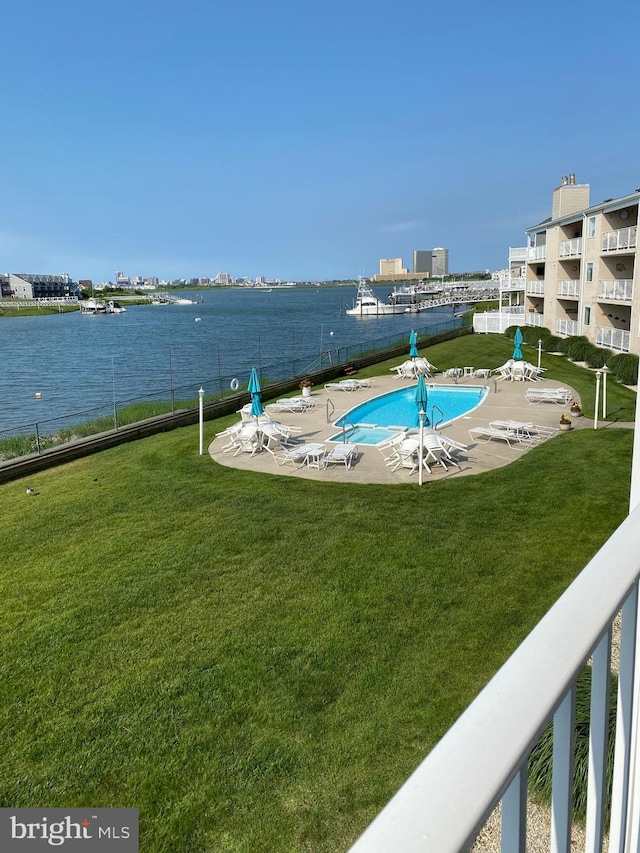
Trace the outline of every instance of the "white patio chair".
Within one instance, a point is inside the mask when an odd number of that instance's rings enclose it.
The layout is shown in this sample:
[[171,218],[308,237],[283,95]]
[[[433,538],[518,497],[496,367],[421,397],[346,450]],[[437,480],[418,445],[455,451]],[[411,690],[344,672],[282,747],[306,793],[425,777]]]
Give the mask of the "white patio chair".
[[398,455],[398,449],[407,436],[406,430],[397,435],[392,437],[383,442],[381,442],[375,446],[381,454],[387,466],[397,461]]
[[394,472],[401,468],[406,468],[410,469],[409,473],[411,474],[418,470],[419,461],[418,460],[418,452],[420,445],[418,439],[406,439],[401,443],[397,449],[397,458],[391,470]]
[[235,439],[235,448],[234,457],[242,452],[249,453],[251,457],[261,450],[262,444],[262,438],[256,426],[248,425],[241,431]]
[[454,465],[460,469],[459,463],[454,458],[447,448],[445,444],[438,435],[430,433],[423,436],[423,444],[425,452],[425,462],[428,468],[428,463],[439,463],[447,471],[449,465]]

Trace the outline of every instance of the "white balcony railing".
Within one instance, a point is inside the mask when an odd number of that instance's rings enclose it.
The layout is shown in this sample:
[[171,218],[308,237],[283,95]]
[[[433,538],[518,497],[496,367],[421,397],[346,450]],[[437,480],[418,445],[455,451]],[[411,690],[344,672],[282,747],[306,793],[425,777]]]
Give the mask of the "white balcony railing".
[[534,312],[528,312],[526,317],[526,321],[527,325],[531,326],[542,327],[544,315],[542,313]]
[[598,299],[604,300],[623,301],[632,301],[633,297],[633,280],[613,279],[615,280],[600,280],[598,288]]
[[579,329],[577,321],[565,319],[557,319],[555,325],[556,333],[569,336],[572,335],[576,335],[579,333]]
[[511,291],[524,290],[525,284],[525,279],[518,277],[504,277],[499,279],[499,287],[500,291]]
[[527,247],[510,247],[509,252],[509,261],[517,264],[519,262],[524,263],[528,260],[529,256]]
[[596,326],[596,344],[599,346],[624,352],[629,352],[630,346],[630,335],[629,331],[608,327]]
[[544,295],[545,284],[545,280],[527,280],[526,290],[527,294],[534,295]]
[[557,285],[557,297],[574,297],[578,298],[580,295],[580,280],[576,279],[569,280],[558,280]]
[[473,314],[473,326],[474,332],[479,334],[492,333],[502,333],[511,326],[518,325],[522,325],[523,319],[523,311],[515,307],[505,307],[500,311],[477,313]]
[[546,245],[540,245],[542,246],[528,247],[528,261],[544,260],[546,257]]
[[559,247],[559,256],[564,257],[578,255],[582,253],[582,238],[580,237],[560,242]]
[[451,853],[469,849],[497,803],[501,801],[501,851],[526,851],[527,759],[547,721],[554,720],[550,851],[557,853],[572,850],[570,838],[576,679],[588,659],[592,658],[590,750],[585,850],[594,853],[603,850],[611,646],[612,622],[621,610],[620,656],[611,814],[608,851],[631,853],[639,848],[640,821],[638,815],[637,789],[640,758],[635,750],[640,689],[633,683],[637,644],[638,582],[640,571],[640,507],[633,511],[391,800],[351,849],[352,853],[432,853]]
[[637,244],[637,225],[603,233],[602,238],[602,252],[617,251],[635,248]]

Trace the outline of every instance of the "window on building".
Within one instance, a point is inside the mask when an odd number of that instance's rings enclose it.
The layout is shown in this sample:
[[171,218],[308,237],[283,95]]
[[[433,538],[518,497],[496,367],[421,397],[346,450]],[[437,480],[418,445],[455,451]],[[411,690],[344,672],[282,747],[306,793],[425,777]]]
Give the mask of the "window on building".
[[588,225],[587,235],[590,239],[595,236],[596,226],[596,216],[591,216],[588,220]]
[[592,282],[593,280],[593,264],[594,263],[590,262],[586,264],[586,281],[588,282]]
[[590,316],[591,310],[590,306],[585,306],[584,311],[584,325],[586,326],[590,325]]

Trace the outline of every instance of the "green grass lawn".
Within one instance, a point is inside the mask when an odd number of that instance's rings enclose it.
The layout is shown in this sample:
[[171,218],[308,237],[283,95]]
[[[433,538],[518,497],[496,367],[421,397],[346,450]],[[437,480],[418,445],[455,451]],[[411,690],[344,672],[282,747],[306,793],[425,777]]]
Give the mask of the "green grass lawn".
[[[197,426],[135,442],[1,487],[0,547],[1,690],[0,697],[0,806],[127,806],[140,808],[141,850],[186,853],[338,851],[348,847],[624,517],[628,506],[632,433],[623,429],[573,431],[530,451],[508,467],[474,477],[417,485],[380,486],[322,483],[226,469],[197,454]],[[476,336],[429,349],[429,358],[441,368],[457,363],[480,366],[492,339]],[[207,443],[222,423],[206,423]]]

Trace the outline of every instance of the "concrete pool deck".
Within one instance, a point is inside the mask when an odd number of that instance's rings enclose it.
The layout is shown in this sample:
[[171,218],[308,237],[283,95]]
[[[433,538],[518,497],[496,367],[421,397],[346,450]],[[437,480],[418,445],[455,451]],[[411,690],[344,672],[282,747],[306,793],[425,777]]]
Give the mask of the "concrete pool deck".
[[[469,449],[458,454],[460,469],[452,467],[446,472],[440,465],[432,466],[432,473],[424,472],[423,483],[476,474],[506,465],[521,457],[526,450],[509,446],[503,441],[472,440],[469,429],[488,426],[491,421],[506,420],[529,422],[542,426],[558,428],[561,413],[569,411],[569,407],[550,402],[528,403],[524,395],[528,388],[570,388],[564,384],[550,380],[538,382],[502,381],[473,378],[459,379],[459,387],[488,385],[489,392],[484,402],[469,414],[462,416],[440,431]],[[358,444],[359,455],[356,462],[349,471],[342,465],[334,465],[324,469],[278,465],[270,453],[263,451],[252,456],[243,452],[234,457],[232,452],[223,453],[222,448],[229,440],[218,436],[207,448],[211,457],[218,464],[243,470],[328,482],[372,483],[385,484],[418,483],[418,473],[410,474],[407,469],[394,472],[386,466],[380,451],[373,445]],[[297,437],[306,442],[324,443],[338,431],[331,425],[351,408],[376,396],[411,385],[415,386],[415,382],[384,376],[374,378],[374,387],[348,392],[314,388],[311,398],[316,406],[303,413],[273,414],[273,420],[302,429]],[[581,416],[571,420],[574,428],[593,427],[593,421]],[[453,380],[438,376],[428,380],[428,384],[451,385]],[[559,433],[552,441],[561,441],[564,433]],[[580,402],[576,391],[570,389],[574,399]]]

